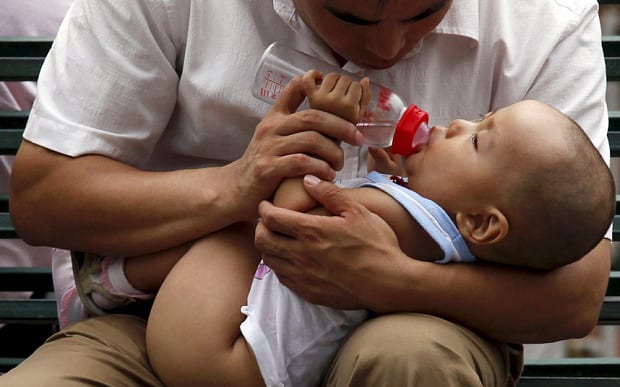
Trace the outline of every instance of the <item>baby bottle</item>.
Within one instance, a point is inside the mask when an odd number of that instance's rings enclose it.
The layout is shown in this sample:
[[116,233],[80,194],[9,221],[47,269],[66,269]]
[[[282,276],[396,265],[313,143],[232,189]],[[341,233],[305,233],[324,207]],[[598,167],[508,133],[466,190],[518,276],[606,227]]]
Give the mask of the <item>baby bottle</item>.
[[[391,146],[391,153],[407,156],[426,143],[429,137],[428,114],[415,105],[407,106],[399,96],[386,87],[370,82],[371,98],[363,119],[357,124],[357,128],[363,133],[365,144],[375,147],[386,147]],[[304,74],[307,70],[315,69],[323,73],[336,72],[348,75],[353,79],[360,80],[359,76],[347,72],[340,68],[276,42],[270,45],[264,53],[259,63],[252,88],[252,94],[257,98],[269,103],[273,104],[287,83],[295,76]]]

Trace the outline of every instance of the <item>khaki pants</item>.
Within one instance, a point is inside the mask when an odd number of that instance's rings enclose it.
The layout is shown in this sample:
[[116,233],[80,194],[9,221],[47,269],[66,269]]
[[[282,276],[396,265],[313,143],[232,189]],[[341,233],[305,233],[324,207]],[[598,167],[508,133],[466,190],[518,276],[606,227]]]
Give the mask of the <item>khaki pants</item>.
[[[358,328],[347,341],[333,363],[325,383],[328,386],[498,386],[514,386],[522,366],[522,351],[518,345],[513,347],[485,340],[464,328],[436,317],[419,314],[394,314],[371,319]],[[0,387],[78,386],[163,386],[150,368],[145,349],[145,320],[125,315],[110,315],[86,320],[69,327],[54,335],[23,363],[0,378]]]

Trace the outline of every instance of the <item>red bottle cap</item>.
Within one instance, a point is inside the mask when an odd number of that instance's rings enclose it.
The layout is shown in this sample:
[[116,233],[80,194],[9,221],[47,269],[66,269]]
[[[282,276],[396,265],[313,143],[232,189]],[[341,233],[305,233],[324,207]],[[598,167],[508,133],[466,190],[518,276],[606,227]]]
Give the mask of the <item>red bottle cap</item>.
[[429,119],[428,113],[422,110],[415,105],[410,105],[406,110],[396,126],[391,149],[391,154],[398,154],[406,157],[413,153],[415,148],[418,144],[413,145],[413,140],[416,132],[422,123],[427,124]]

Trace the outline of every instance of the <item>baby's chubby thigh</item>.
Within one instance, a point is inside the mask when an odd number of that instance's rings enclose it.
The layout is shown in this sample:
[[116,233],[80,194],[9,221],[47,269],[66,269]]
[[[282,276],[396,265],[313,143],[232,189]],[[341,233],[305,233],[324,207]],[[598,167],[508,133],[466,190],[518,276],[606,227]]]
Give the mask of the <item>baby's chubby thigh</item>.
[[224,381],[228,384],[253,385],[262,380],[252,355],[240,334],[240,325],[245,317],[239,310],[246,302],[251,282],[261,255],[254,248],[254,224],[237,224],[197,240],[194,244],[168,274],[157,295],[147,324],[147,350],[154,370],[166,385],[216,385]]

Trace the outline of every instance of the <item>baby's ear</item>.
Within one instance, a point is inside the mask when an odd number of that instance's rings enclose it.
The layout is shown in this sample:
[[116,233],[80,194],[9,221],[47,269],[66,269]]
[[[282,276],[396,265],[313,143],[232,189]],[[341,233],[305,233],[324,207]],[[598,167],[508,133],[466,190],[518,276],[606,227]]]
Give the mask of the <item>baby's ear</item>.
[[509,228],[509,222],[505,215],[498,209],[494,207],[489,207],[478,213],[472,213],[468,214],[460,212],[456,214],[456,223],[459,230],[465,239],[471,243],[480,244],[487,244],[499,242],[507,235]]

